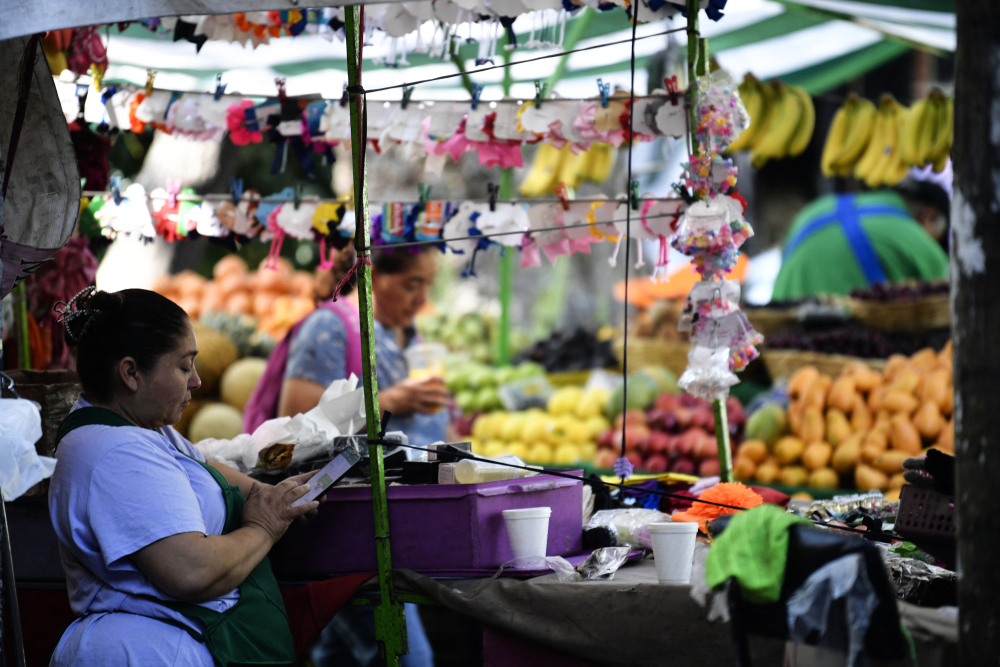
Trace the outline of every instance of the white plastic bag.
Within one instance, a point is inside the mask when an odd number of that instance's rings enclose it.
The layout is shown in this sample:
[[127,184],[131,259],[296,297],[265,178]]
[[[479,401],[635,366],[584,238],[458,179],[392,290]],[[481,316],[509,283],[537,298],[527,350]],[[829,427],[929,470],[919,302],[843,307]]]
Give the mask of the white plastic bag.
[[30,488],[42,480],[51,476],[57,463],[55,458],[38,456],[34,446],[42,435],[40,408],[36,403],[23,399],[0,399],[0,486],[4,501],[11,501],[22,495]]

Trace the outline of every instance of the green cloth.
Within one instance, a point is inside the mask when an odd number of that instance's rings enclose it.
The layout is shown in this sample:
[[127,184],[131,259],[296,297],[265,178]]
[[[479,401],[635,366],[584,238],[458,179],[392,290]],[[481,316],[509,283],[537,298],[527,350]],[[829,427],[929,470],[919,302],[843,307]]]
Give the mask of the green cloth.
[[781,594],[788,550],[788,528],[797,523],[809,524],[805,519],[785,512],[775,505],[764,504],[733,516],[723,533],[714,540],[706,561],[706,581],[709,587],[715,589],[732,577],[736,578],[744,598],[750,602],[759,604],[777,601]]
[[[784,257],[772,294],[772,301],[794,300],[821,294],[847,295],[855,288],[868,288],[868,282],[839,224],[834,223],[818,230],[802,242],[790,256]],[[948,278],[948,257],[941,248],[915,220],[886,215],[861,215],[861,223],[879,259],[884,272],[890,282],[909,280],[935,280]],[[836,206],[836,195],[827,195],[812,202],[797,215],[786,237],[786,243],[795,237],[799,230],[817,218],[832,213]],[[875,206],[892,206],[907,212],[905,203],[899,195],[891,191],[884,190],[855,195],[856,207]]]

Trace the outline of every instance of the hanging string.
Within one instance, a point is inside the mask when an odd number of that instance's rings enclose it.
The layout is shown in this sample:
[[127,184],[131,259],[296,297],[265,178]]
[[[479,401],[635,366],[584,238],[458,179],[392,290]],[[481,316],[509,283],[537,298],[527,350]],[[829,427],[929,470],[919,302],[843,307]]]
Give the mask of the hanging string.
[[[627,405],[628,351],[628,303],[629,275],[631,235],[631,214],[634,202],[630,202],[626,209],[625,274],[624,286],[623,357],[623,393],[622,397],[623,405],[623,416]],[[633,467],[626,457],[626,422],[623,417],[622,428],[622,434],[621,455],[615,467],[616,472],[621,478],[623,483],[631,475]],[[631,85],[630,98],[630,109],[635,109],[635,47],[637,24],[637,4],[633,4],[636,9],[632,19],[631,57],[630,66]],[[627,177],[629,192],[631,192],[633,177],[633,150],[634,140],[633,125],[634,113],[629,113],[629,137],[627,171]],[[641,263],[641,249],[642,239],[638,240]]]

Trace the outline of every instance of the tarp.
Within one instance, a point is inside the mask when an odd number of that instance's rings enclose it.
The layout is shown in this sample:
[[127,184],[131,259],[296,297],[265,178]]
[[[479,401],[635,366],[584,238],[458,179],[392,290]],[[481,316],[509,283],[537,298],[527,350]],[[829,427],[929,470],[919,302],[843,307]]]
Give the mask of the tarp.
[[[892,6],[846,0],[731,0],[721,21],[701,20],[702,35],[709,39],[710,53],[738,78],[748,71],[764,79],[778,78],[802,86],[813,95],[826,92],[918,46],[932,51],[954,49],[954,16],[940,0],[907,0],[916,7]],[[193,45],[134,25],[121,34],[112,28],[107,49],[111,65],[104,80],[144,85],[147,67],[158,70],[157,87],[186,91],[213,91],[216,74],[222,72],[230,92],[273,97],[275,77],[286,77],[289,95],[315,94],[328,98],[339,98],[346,80],[346,45],[314,35],[278,39],[257,48],[217,41],[208,41],[198,53]],[[571,55],[555,92],[572,98],[596,95],[596,77],[625,89],[630,81],[630,46],[625,43]],[[411,52],[418,43],[415,32],[405,39],[410,67],[386,67],[378,62],[389,54],[390,40],[377,36],[365,50],[364,78],[366,89],[456,72],[453,63]],[[591,19],[577,48],[624,40],[632,36],[628,18],[621,9],[613,9]],[[513,95],[521,98],[534,96],[534,81],[555,73],[558,57],[512,67]],[[644,93],[647,87],[646,66],[652,58],[661,58],[669,38],[661,35],[636,42],[637,89]],[[413,99],[468,99],[459,78],[417,87]],[[473,74],[474,81],[487,84],[483,100],[500,99],[502,70]],[[639,26],[639,38],[684,25],[683,16]],[[530,15],[518,18],[513,25],[521,44],[529,39],[534,22]],[[468,71],[476,70],[477,44],[466,44],[461,50],[461,60]],[[527,60],[557,50],[515,50],[513,60]],[[428,43],[434,28],[425,23],[421,42]],[[679,48],[687,44],[684,32],[673,35]],[[399,99],[399,90],[381,94],[382,99]],[[582,9],[568,23],[577,22],[588,9]],[[464,26],[458,34],[466,38]]]
[[[0,278],[0,299],[33,272],[65,243],[72,233],[78,215],[81,189],[76,157],[54,83],[40,44],[37,43],[37,55],[17,150],[14,157],[6,200],[2,202],[0,253],[3,274]],[[18,100],[18,66],[30,38],[0,41],[0,59],[5,65],[0,71],[0,129],[0,175],[10,159],[11,132]]]

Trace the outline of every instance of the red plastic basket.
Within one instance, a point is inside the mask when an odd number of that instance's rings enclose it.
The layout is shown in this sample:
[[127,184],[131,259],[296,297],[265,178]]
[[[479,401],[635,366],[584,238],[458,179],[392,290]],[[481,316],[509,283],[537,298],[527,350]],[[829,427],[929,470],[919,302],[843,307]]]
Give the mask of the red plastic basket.
[[906,484],[901,489],[900,500],[894,530],[902,536],[912,540],[930,540],[942,543],[955,543],[954,505],[954,497],[945,495],[932,490],[919,488],[911,484]]

